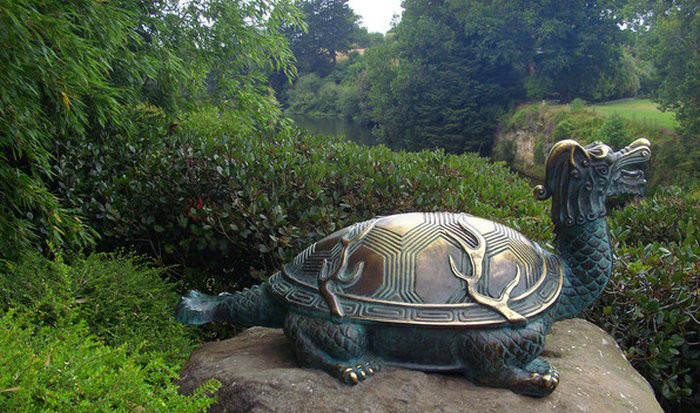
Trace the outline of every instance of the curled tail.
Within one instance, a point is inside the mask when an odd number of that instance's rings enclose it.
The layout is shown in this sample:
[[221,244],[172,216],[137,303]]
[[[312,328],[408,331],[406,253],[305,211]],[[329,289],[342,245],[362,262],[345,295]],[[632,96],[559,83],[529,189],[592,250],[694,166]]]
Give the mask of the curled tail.
[[209,295],[193,290],[181,298],[176,310],[176,319],[180,322],[190,324],[203,324],[214,321],[224,321],[233,324],[249,326],[283,327],[285,311],[277,300],[273,297],[267,284],[262,284],[257,286],[234,293],[222,293],[216,296]]

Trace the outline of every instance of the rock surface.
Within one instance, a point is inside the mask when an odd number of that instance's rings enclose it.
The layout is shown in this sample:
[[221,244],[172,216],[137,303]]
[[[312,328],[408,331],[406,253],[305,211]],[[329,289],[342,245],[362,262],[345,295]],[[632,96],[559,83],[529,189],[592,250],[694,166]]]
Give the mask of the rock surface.
[[375,376],[354,387],[345,386],[323,371],[298,368],[292,349],[281,330],[255,327],[230,340],[207,343],[194,352],[181,373],[181,390],[186,393],[212,377],[222,382],[213,412],[337,412],[380,413],[474,412],[487,413],[514,412],[581,412],[604,413],[631,412],[663,412],[646,380],[630,366],[612,338],[595,325],[579,319],[557,322],[548,338],[544,356],[554,364],[560,373],[560,385],[551,396],[539,399],[514,394],[510,390],[477,387],[459,375],[429,373],[386,367]]

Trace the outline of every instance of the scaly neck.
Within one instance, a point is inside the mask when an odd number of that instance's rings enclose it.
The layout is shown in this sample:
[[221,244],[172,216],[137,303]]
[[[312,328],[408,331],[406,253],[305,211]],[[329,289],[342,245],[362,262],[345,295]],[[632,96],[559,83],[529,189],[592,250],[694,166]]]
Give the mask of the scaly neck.
[[607,223],[604,217],[582,224],[568,225],[559,224],[555,227],[557,251],[566,264],[564,283],[557,310],[557,319],[561,319],[575,317],[600,296],[610,277],[612,270],[612,251],[609,238]]

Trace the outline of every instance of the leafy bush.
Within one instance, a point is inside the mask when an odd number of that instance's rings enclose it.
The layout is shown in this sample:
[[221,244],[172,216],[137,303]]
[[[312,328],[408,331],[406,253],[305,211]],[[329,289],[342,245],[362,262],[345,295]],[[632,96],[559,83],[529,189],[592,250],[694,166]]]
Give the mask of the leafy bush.
[[318,99],[318,93],[322,83],[322,81],[318,75],[313,73],[302,76],[297,80],[292,88],[288,92],[288,98],[289,110],[294,113],[309,113],[317,111]]
[[152,2],[128,1],[110,2],[86,0],[63,1],[3,0],[0,4],[0,73],[0,195],[0,258],[11,258],[27,248],[44,248],[44,240],[79,247],[90,243],[95,234],[45,186],[51,175],[52,143],[70,139],[110,142],[134,134],[134,109],[145,104],[155,106],[173,116],[179,107],[197,107],[199,102],[228,100],[229,107],[245,120],[241,126],[253,123],[259,128],[275,121],[280,112],[268,91],[265,73],[275,70],[291,76],[295,73],[292,54],[281,30],[301,25],[301,13],[287,0],[255,0],[241,3],[222,0],[199,2],[156,1]]
[[664,191],[629,208],[613,213],[610,227],[616,246],[617,259],[613,276],[601,299],[585,316],[605,329],[613,335],[634,367],[647,378],[667,411],[688,411],[700,407],[700,395],[697,390],[700,379],[700,247],[696,230],[700,222],[697,196],[685,194],[676,189]]
[[341,89],[341,93],[338,100],[338,108],[340,112],[344,117],[349,119],[362,117],[362,96],[361,92],[357,87],[349,86],[345,86]]
[[[178,264],[182,268],[197,268],[185,277],[189,286],[218,290],[252,283],[251,276],[260,278],[271,274],[309,244],[339,228],[375,215],[418,210],[463,211],[506,222],[539,240],[549,236],[545,205],[534,201],[529,186],[505,168],[473,155],[449,156],[440,151],[415,153],[393,152],[383,146],[367,148],[342,140],[313,136],[285,127],[275,136],[263,139],[237,135],[235,124],[227,124],[227,112],[215,116],[208,112],[192,116],[181,123],[177,134],[156,139],[142,138],[97,149],[90,143],[78,143],[66,148],[57,167],[60,175],[58,186],[69,204],[84,213],[103,236],[101,247],[107,250],[133,244],[141,251],[155,255],[164,264]],[[223,132],[214,137],[198,126],[211,121],[210,129]],[[216,280],[206,277],[207,272],[217,275]]]
[[60,257],[52,261],[36,255],[30,255],[17,262],[5,262],[0,273],[0,312],[15,308],[22,309],[26,318],[36,325],[61,328],[67,324],[82,320],[91,335],[114,347],[120,347],[134,354],[133,358],[140,359],[140,352],[146,360],[156,354],[170,362],[181,362],[192,348],[192,339],[187,327],[175,321],[172,312],[178,298],[172,286],[160,278],[164,270],[149,267],[140,259],[130,256],[110,254],[97,254],[77,259],[70,266]]
[[0,271],[0,411],[33,413],[38,411],[105,412],[157,411],[168,412],[204,412],[215,400],[204,394],[212,394],[218,385],[214,382],[207,383],[190,396],[181,396],[174,381],[182,363],[191,351],[193,343],[187,328],[174,320],[172,310],[177,298],[172,286],[161,278],[162,271],[145,265],[143,260],[128,255],[102,254],[74,258],[69,265],[60,253],[53,260],[37,255],[26,255],[16,262],[3,261]]
[[645,246],[640,245],[618,249],[618,260],[615,266],[615,275],[602,298],[591,314],[590,318],[613,335],[634,367],[647,378],[662,402],[670,411],[688,411],[687,407],[700,406],[700,397],[697,393],[697,386],[700,381],[700,322],[700,295],[697,290],[700,280],[700,249],[697,245],[684,247],[674,243],[668,244],[653,243]]
[[571,110],[577,112],[582,110],[585,108],[586,104],[584,100],[579,98],[575,98],[570,104],[570,106]]
[[11,311],[0,315],[0,411],[21,413],[46,412],[104,413],[121,412],[205,412],[214,401],[207,393],[213,393],[217,387],[216,382],[208,382],[189,396],[180,395],[173,380],[178,377],[176,367],[166,364],[159,355],[150,354],[147,361],[122,347],[110,347],[92,336],[84,324],[59,323],[56,327],[36,325],[32,317],[27,317],[23,311]]
[[613,148],[621,148],[627,145],[634,140],[631,134],[631,130],[626,124],[623,118],[618,113],[614,113],[608,117],[600,128],[595,136],[595,140],[605,142]]
[[627,208],[613,212],[610,228],[614,239],[618,242],[624,244],[674,243],[685,244],[697,242],[700,225],[700,210],[698,206],[700,196],[683,190],[677,187],[664,187],[652,197],[639,199]]
[[320,88],[318,94],[318,100],[319,108],[323,113],[328,114],[337,115],[341,113],[340,106],[340,99],[343,92],[343,88],[332,81],[326,81]]
[[557,126],[563,123],[567,124],[566,135],[562,133],[558,135],[554,133],[554,139],[547,133],[550,129],[546,120],[542,126],[543,131],[546,144],[550,147],[557,141],[563,139],[572,139],[577,141],[582,144],[586,144],[593,141],[597,130],[601,127],[605,119],[597,115],[592,111],[583,106],[573,109],[577,106],[573,103],[568,107],[550,108],[551,114],[542,114],[543,119],[549,119]]
[[556,124],[553,135],[554,140],[557,141],[565,139],[570,139],[574,133],[572,133],[573,125],[567,118]]
[[343,116],[348,118],[359,117],[363,115],[361,106],[363,97],[357,83],[351,83],[337,84],[332,75],[321,79],[315,72],[300,77],[297,81],[288,91],[288,111],[291,113],[315,116]]

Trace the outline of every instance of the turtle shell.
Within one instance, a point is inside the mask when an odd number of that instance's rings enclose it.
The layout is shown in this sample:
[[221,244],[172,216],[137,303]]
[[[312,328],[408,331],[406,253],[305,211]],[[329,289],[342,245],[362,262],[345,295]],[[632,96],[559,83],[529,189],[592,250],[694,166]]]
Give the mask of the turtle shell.
[[372,322],[443,326],[483,327],[522,322],[541,313],[554,305],[561,291],[563,280],[563,265],[558,257],[545,251],[516,231],[497,223],[465,214],[445,213],[409,213],[376,218],[344,228],[311,245],[269,279],[273,292],[294,307],[302,311],[343,317],[363,322]]

